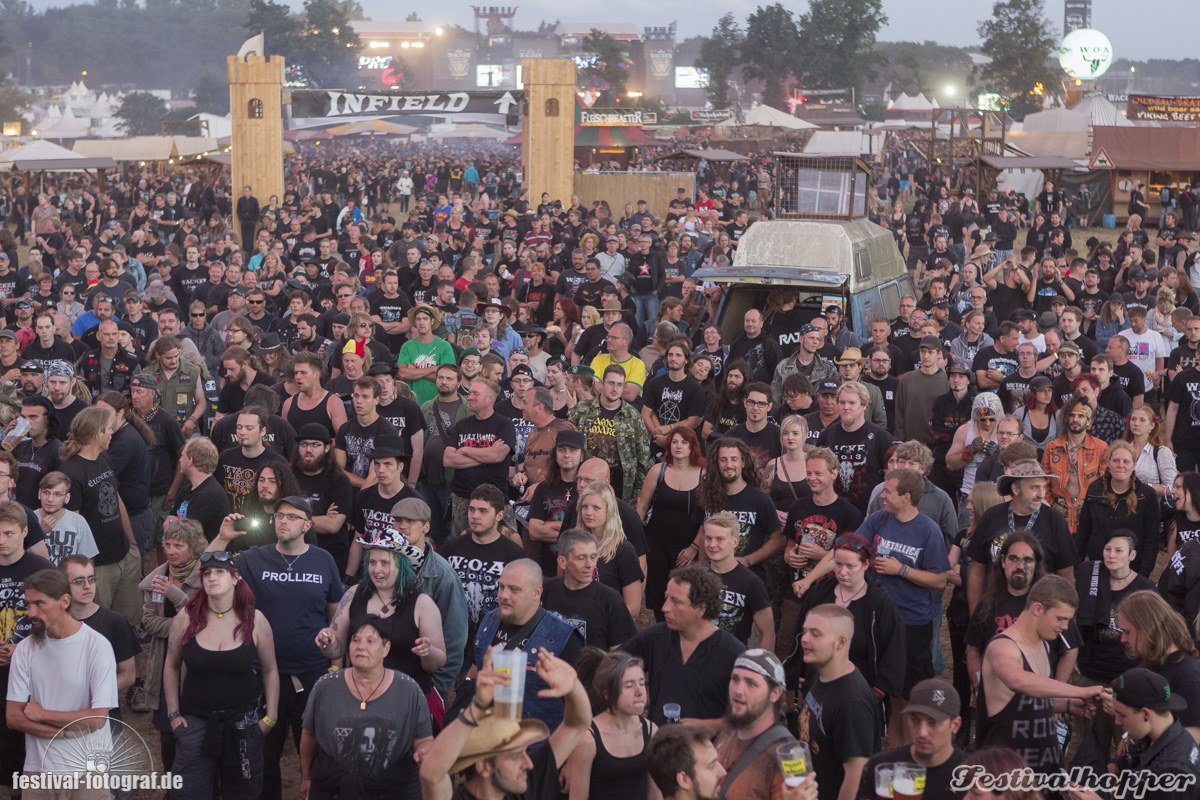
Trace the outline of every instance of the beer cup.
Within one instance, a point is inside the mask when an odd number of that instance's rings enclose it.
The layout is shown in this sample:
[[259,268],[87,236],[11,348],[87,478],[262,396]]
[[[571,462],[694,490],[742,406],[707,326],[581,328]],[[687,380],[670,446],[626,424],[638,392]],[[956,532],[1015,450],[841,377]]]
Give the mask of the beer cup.
[[519,721],[522,717],[526,670],[528,661],[527,654],[520,650],[500,650],[492,654],[492,668],[508,675],[510,679],[508,686],[496,686],[495,693],[496,712],[499,718]]
[[880,764],[875,769],[875,795],[878,800],[892,800],[893,796],[894,764]]
[[926,767],[913,763],[903,762],[894,765],[893,791],[894,800],[922,800],[925,786],[926,774]]
[[18,417],[15,422],[11,430],[5,434],[0,442],[0,447],[7,451],[12,451],[28,433],[31,428],[30,424],[24,417]]
[[667,722],[671,724],[677,724],[680,722],[682,710],[680,704],[676,703],[666,703],[663,707],[663,713]]
[[799,787],[811,769],[811,761],[808,743],[802,742],[793,742],[780,745],[776,750],[777,759],[779,764],[785,785],[791,787]]

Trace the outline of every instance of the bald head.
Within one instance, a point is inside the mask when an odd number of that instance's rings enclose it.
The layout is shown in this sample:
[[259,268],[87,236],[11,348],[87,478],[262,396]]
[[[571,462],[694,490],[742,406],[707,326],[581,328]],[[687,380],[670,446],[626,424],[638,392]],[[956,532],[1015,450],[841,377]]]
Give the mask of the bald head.
[[544,579],[544,574],[539,564],[532,559],[525,558],[516,560],[506,565],[503,571],[504,576],[511,581],[520,583],[531,590],[542,587]]
[[814,607],[809,613],[809,617],[816,616],[825,620],[833,633],[839,637],[845,637],[848,643],[853,639],[855,623],[853,615],[847,608],[834,604],[825,604]]
[[611,479],[610,468],[606,461],[597,457],[589,458],[582,462],[577,473],[577,480],[581,480],[587,484],[595,483],[604,484],[609,484]]

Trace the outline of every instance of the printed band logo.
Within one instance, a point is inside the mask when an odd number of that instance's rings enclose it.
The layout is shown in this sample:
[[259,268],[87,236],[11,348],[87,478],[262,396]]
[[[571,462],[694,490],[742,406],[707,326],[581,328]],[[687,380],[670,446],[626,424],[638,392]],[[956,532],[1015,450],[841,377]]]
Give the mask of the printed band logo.
[[672,59],[672,52],[668,50],[655,50],[650,52],[649,56],[652,78],[656,80],[663,80],[669,77],[671,73]]
[[448,68],[450,77],[456,79],[461,79],[466,78],[468,74],[472,52],[465,49],[447,50]]

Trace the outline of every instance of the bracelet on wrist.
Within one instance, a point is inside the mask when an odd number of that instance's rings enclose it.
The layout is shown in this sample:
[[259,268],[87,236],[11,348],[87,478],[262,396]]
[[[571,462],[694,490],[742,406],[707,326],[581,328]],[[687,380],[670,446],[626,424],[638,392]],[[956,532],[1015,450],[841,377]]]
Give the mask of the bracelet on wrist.
[[277,725],[277,720],[271,718],[270,716],[265,715],[259,720],[269,728],[273,728]]

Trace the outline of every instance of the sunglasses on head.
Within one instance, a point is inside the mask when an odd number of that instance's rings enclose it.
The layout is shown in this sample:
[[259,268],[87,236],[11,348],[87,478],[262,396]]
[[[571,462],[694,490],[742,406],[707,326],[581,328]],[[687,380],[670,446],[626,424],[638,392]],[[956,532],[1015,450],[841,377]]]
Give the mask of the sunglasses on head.
[[233,564],[234,560],[234,555],[226,551],[209,551],[201,554],[199,560],[200,566],[203,567],[211,565],[216,565],[227,566]]
[[864,539],[856,534],[846,534],[837,537],[834,542],[833,549],[843,548],[865,553],[870,557],[872,555],[873,549],[869,543]]

